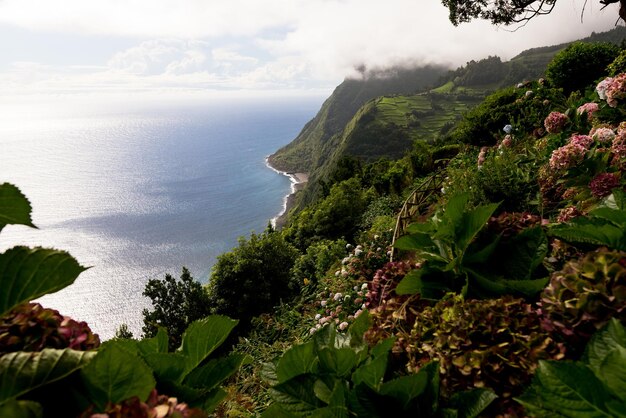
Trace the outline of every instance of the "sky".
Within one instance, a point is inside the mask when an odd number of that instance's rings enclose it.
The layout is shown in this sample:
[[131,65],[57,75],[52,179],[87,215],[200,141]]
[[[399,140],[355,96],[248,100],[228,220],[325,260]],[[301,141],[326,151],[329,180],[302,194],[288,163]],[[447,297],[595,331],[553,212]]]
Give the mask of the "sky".
[[448,11],[438,0],[38,0],[0,0],[0,95],[18,97],[53,94],[92,94],[122,92],[213,92],[217,94],[257,94],[281,92],[285,94],[317,94],[329,92],[345,78],[358,76],[356,68],[364,66],[369,69],[426,64],[444,64],[456,67],[470,60],[496,55],[508,60],[526,48],[561,43],[613,28],[617,19],[617,4],[602,10],[597,0],[587,1],[581,23],[584,0],[559,0],[553,14],[538,17],[519,29],[494,26],[480,20],[454,27],[447,18]]

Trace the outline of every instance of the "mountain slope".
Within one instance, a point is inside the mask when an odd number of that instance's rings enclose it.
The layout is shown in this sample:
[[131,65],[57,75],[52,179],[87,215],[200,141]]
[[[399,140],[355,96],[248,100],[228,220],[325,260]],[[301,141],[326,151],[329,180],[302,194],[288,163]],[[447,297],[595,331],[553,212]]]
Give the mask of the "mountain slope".
[[323,150],[325,144],[333,135],[340,134],[361,106],[369,100],[383,95],[398,94],[411,94],[422,91],[435,84],[448,69],[440,66],[427,66],[411,70],[397,69],[369,74],[365,79],[361,80],[348,79],[341,83],[324,103],[315,118],[308,122],[294,141],[279,150],[269,158],[270,164],[277,169],[284,171],[300,171],[309,172],[322,163],[327,154]]

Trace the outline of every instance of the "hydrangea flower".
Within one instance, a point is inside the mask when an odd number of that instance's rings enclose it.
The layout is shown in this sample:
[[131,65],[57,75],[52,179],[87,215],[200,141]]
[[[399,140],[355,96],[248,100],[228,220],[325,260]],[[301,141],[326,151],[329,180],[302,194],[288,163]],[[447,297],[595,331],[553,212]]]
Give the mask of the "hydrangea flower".
[[598,94],[601,100],[606,100],[607,96],[606,97],[606,92],[608,87],[613,80],[613,78],[609,77],[607,77],[599,83],[596,87],[596,91]]
[[568,116],[560,112],[552,111],[544,121],[544,125],[548,133],[552,133],[553,134],[562,132],[563,129],[569,120]]
[[626,73],[623,73],[611,79],[607,86],[605,91],[606,99],[608,105],[613,108],[617,107],[618,101],[626,97]]
[[549,161],[549,166],[554,170],[565,170],[572,167],[582,161],[586,153],[586,148],[575,144],[570,143],[555,150],[554,150]]
[[577,108],[577,114],[581,115],[586,112],[588,120],[590,120],[593,118],[593,114],[599,110],[599,106],[597,103],[593,102],[589,102],[582,105]]
[[613,189],[619,186],[619,179],[616,174],[612,173],[601,173],[594,177],[591,181],[589,185],[591,192],[594,196],[598,198],[605,197],[611,194]]
[[500,145],[500,147],[509,148],[512,144],[512,139],[511,135],[506,135],[504,139],[502,141]]
[[477,164],[479,168],[483,165],[486,159],[486,155],[487,147],[482,147],[479,153],[478,158]]
[[510,134],[512,131],[513,130],[512,125],[508,124],[504,126],[503,130],[506,134]]
[[588,150],[593,143],[593,139],[589,136],[585,135],[574,135],[569,139],[568,143],[575,146],[579,146],[587,150]]
[[592,138],[597,142],[601,144],[610,144],[615,138],[615,134],[612,129],[604,127],[600,127],[602,128],[592,129]]

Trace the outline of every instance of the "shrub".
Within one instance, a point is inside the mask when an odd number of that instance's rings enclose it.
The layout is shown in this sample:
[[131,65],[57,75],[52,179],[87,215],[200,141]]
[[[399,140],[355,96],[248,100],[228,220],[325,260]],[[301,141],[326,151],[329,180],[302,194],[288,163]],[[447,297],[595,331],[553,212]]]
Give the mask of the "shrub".
[[612,63],[619,53],[619,48],[615,45],[607,43],[589,43],[575,42],[562,51],[558,53],[548,65],[546,72],[546,77],[554,86],[562,88],[567,95],[574,91],[578,91],[583,90],[591,84],[597,79],[604,75],[607,66]]
[[410,369],[416,369],[433,360],[439,360],[442,386],[446,393],[477,387],[488,387],[504,398],[519,394],[532,376],[540,359],[559,359],[564,357],[565,346],[554,341],[543,331],[539,315],[532,306],[521,299],[515,299],[510,296],[489,300],[466,300],[461,296],[449,295],[434,306],[425,308],[417,317],[411,334]]
[[602,249],[587,254],[582,258],[568,262],[561,271],[554,272],[551,277],[550,282],[541,295],[541,308],[543,316],[542,324],[547,331],[559,333],[567,342],[580,346],[613,317],[626,323],[626,252]]
[[148,338],[156,336],[159,327],[164,327],[169,333],[169,348],[173,350],[180,345],[183,333],[191,322],[205,317],[210,314],[210,302],[207,292],[199,282],[195,281],[188,270],[183,267],[179,281],[167,273],[163,280],[155,279],[150,279],[144,289],[143,295],[150,298],[153,306],[153,310],[143,309],[143,328],[144,336]]
[[289,287],[290,277],[290,272],[300,254],[297,249],[287,242],[280,232],[270,231],[263,234],[251,234],[250,239],[240,238],[238,247],[234,248],[231,252],[220,255],[213,269],[208,287],[211,308],[215,313],[227,315],[241,320],[244,327],[248,325],[251,318],[265,312],[269,312],[278,302],[294,293]]
[[621,51],[611,64],[609,64],[606,70],[608,75],[612,77],[617,75],[621,73],[626,73],[626,49]]

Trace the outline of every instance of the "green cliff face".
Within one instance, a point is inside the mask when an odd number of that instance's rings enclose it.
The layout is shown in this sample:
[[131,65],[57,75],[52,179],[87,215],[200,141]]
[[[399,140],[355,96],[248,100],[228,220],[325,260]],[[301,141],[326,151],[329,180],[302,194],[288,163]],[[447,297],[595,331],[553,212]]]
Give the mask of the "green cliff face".
[[347,79],[335,89],[333,93],[324,103],[315,118],[308,122],[298,136],[289,144],[279,150],[269,158],[269,162],[276,168],[283,171],[294,171],[311,172],[316,168],[323,164],[325,160],[332,152],[328,150],[329,140],[335,135],[341,134],[348,123],[355,115],[361,106],[370,100],[383,95],[400,94],[411,94],[423,91],[432,86],[446,73],[447,68],[442,67],[428,66],[410,70],[396,69],[368,74],[366,79],[360,80]]

